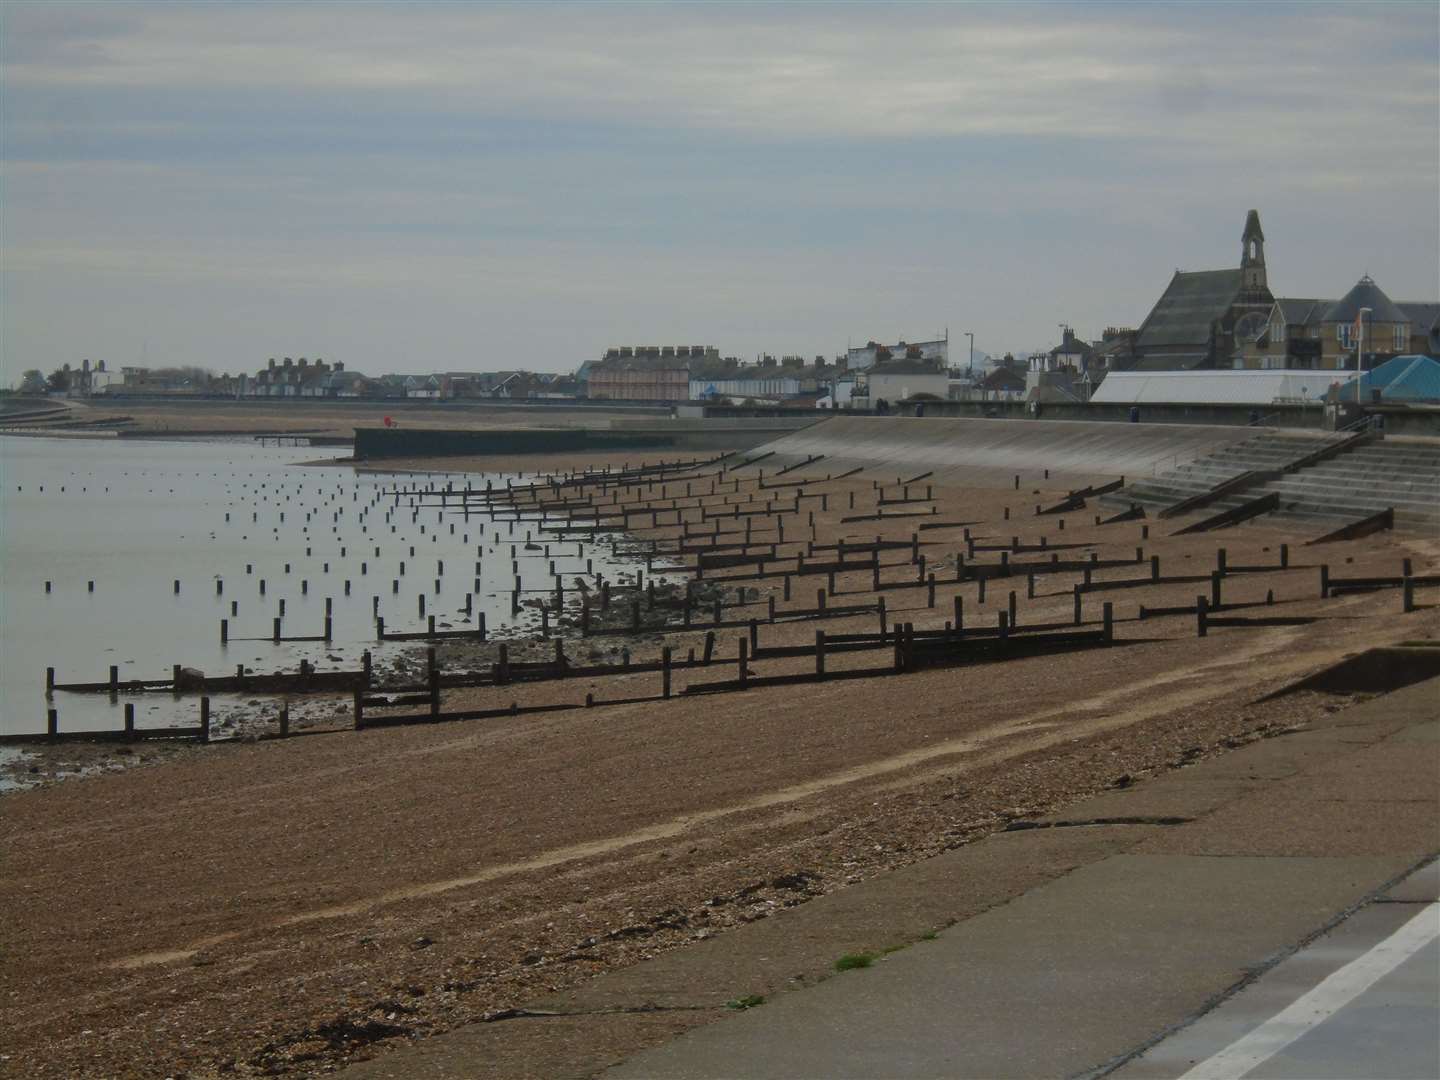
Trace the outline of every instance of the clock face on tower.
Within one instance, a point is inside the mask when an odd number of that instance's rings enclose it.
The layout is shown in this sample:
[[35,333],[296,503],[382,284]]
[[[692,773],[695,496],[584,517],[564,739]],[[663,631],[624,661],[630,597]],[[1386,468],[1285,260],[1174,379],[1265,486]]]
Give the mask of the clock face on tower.
[[1236,344],[1255,342],[1263,333],[1268,323],[1268,316],[1255,312],[1250,312],[1240,317],[1236,322],[1233,329],[1233,337]]

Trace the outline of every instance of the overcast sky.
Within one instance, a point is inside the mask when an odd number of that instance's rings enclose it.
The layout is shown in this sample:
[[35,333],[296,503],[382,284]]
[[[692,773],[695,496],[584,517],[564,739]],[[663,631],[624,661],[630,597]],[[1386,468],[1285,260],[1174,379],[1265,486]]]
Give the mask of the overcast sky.
[[365,372],[514,368],[569,370],[613,344],[716,344],[725,354],[836,353],[852,341],[926,338],[948,327],[959,357],[967,330],[989,352],[1048,346],[1067,322],[1085,337],[1142,320],[1174,270],[1236,265],[1246,210],[1260,209],[1276,295],[1341,296],[1367,270],[1394,300],[1440,299],[1440,38],[1436,4],[741,5],[92,4],[0,4],[3,200],[0,204],[0,335],[5,379],[85,358],[253,371],[272,356],[321,356]]

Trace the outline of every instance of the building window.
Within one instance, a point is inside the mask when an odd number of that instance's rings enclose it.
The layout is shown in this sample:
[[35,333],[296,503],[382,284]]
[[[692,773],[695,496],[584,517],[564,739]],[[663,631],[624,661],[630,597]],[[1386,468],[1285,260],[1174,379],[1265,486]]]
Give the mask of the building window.
[[1342,347],[1347,349],[1352,347],[1354,343],[1354,329],[1353,324],[1347,323],[1338,323],[1336,326],[1336,332],[1337,340]]
[[1393,324],[1393,347],[1396,352],[1401,351],[1405,349],[1408,344],[1409,327],[1401,322],[1400,324]]

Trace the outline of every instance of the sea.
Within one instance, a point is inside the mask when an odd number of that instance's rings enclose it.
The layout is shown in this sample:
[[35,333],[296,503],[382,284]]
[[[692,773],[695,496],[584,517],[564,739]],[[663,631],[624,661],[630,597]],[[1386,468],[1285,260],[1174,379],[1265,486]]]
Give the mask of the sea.
[[[313,463],[322,452],[307,446],[260,445],[255,439],[88,439],[9,436],[0,444],[0,734],[43,732],[52,708],[62,731],[122,729],[125,702],[135,704],[137,728],[198,724],[198,700],[194,695],[46,692],[47,667],[58,683],[105,682],[113,664],[120,680],[167,680],[176,664],[212,675],[298,670],[302,658],[321,670],[356,670],[367,648],[378,663],[409,644],[376,642],[375,611],[385,619],[387,633],[423,631],[419,595],[441,629],[471,629],[483,611],[489,630],[502,635],[535,621],[533,610],[510,614],[516,563],[524,592],[553,589],[552,567],[568,585],[587,568],[616,581],[635,571],[634,556],[617,555],[605,540],[553,543],[547,555],[534,523],[512,524],[417,504],[416,490],[531,481],[533,474],[378,473]],[[282,613],[282,637],[322,636],[328,598],[332,613],[332,641],[273,643],[273,619]],[[221,644],[220,620],[228,619],[229,644]],[[216,712],[243,702],[216,698]],[[469,616],[464,611],[466,593],[474,593]]]

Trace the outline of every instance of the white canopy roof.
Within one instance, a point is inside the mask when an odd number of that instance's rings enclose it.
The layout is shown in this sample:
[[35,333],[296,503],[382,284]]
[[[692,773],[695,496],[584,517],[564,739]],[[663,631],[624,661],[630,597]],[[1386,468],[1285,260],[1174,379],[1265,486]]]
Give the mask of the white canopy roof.
[[1343,371],[1247,370],[1125,371],[1108,373],[1090,400],[1099,403],[1138,404],[1196,404],[1263,405],[1321,400],[1331,384],[1348,382],[1355,373]]

